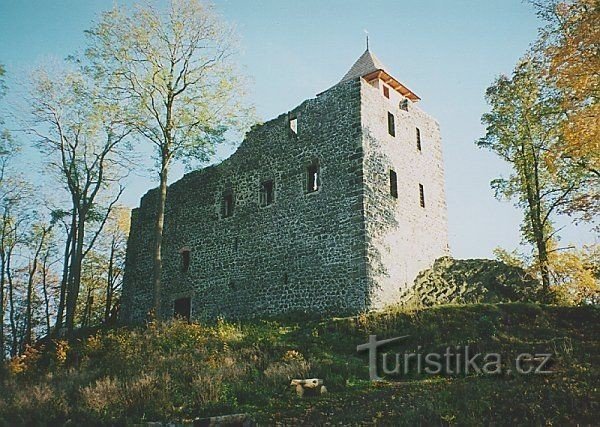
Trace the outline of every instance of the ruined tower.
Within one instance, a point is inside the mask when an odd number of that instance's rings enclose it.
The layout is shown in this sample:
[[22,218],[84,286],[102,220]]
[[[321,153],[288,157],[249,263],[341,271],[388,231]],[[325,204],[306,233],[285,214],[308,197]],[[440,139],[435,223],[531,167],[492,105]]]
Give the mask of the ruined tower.
[[[220,164],[189,173],[169,187],[165,215],[161,308],[163,317],[178,315],[199,319],[218,317],[244,318],[294,312],[347,314],[380,307],[396,300],[401,289],[411,285],[418,272],[430,266],[437,257],[448,255],[446,206],[440,132],[437,122],[417,107],[419,97],[390,74],[389,70],[367,49],[339,83],[281,116],[253,128],[234,154]],[[156,189],[148,192],[132,215],[120,316],[124,322],[141,322],[152,307],[152,240],[158,195]]]

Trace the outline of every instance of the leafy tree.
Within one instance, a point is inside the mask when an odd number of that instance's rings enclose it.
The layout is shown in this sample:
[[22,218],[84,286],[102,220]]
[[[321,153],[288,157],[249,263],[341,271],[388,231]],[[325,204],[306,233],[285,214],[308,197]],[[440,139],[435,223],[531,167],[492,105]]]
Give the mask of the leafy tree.
[[106,275],[105,279],[104,312],[103,321],[106,323],[116,320],[115,315],[119,307],[119,300],[118,298],[122,283],[125,264],[126,247],[130,224],[130,217],[131,213],[130,209],[124,207],[120,207],[114,210],[107,224],[104,240],[105,252],[107,256]]
[[486,125],[486,135],[477,142],[478,146],[491,150],[511,165],[513,172],[509,177],[494,180],[492,184],[497,196],[515,199],[518,206],[524,210],[524,220],[522,224],[522,233],[524,240],[534,245],[539,272],[545,291],[549,290],[551,279],[549,265],[549,252],[556,250],[549,247],[549,243],[559,230],[555,230],[552,223],[553,216],[563,211],[573,199],[586,190],[584,177],[573,172],[572,164],[550,162],[549,158],[560,137],[560,130],[565,117],[560,107],[561,95],[549,85],[543,74],[539,72],[541,64],[533,58],[527,57],[517,65],[512,77],[501,76],[486,90],[486,98],[491,108],[490,112],[483,115],[482,123]]
[[105,284],[105,277],[107,266],[107,260],[104,253],[96,250],[92,249],[85,258],[83,268],[82,282],[81,286],[82,298],[81,304],[77,305],[77,312],[79,324],[83,327],[87,327],[93,324],[98,324],[102,322],[102,310],[104,293],[103,291]]
[[596,0],[529,0],[536,8],[538,15],[547,22],[540,32],[540,37],[534,48],[537,55],[544,60],[547,74],[562,95],[560,106],[565,113],[568,119],[563,121],[561,126],[562,138],[559,144],[554,145],[549,161],[560,160],[568,160],[578,166],[572,169],[579,175],[585,172],[588,183],[588,191],[571,200],[568,209],[573,212],[583,213],[586,220],[593,220],[600,212],[600,105],[599,101],[600,91],[600,2]]
[[[76,70],[58,70],[50,73],[45,69],[39,69],[33,74],[30,101],[32,112],[32,123],[28,130],[38,139],[37,143],[57,181],[66,190],[70,203],[68,232],[65,265],[66,280],[63,284],[56,322],[56,330],[60,329],[63,323],[63,309],[66,313],[65,325],[69,334],[74,327],[77,302],[80,290],[83,260],[93,246],[106,221],[111,210],[124,190],[120,183],[126,175],[126,139],[131,132],[123,124],[119,109],[101,95],[99,82]],[[98,224],[94,231],[88,236],[90,224]],[[55,215],[64,216],[66,211]]]
[[162,257],[161,253],[165,206],[169,171],[174,161],[181,160],[189,166],[191,161],[205,161],[210,157],[216,144],[222,142],[228,129],[243,127],[248,110],[243,108],[240,102],[244,86],[231,60],[234,53],[232,31],[217,18],[211,7],[196,0],[172,0],[164,13],[148,5],[137,7],[132,11],[116,8],[103,14],[98,24],[89,31],[89,47],[86,53],[92,64],[91,71],[108,81],[108,89],[121,102],[128,114],[129,126],[153,146],[159,179],[158,201],[154,237],[152,281],[153,285],[155,313],[160,318]]
[[[550,250],[548,264],[553,283],[550,295],[550,300],[563,305],[573,305],[596,304],[600,303],[600,244],[591,244],[579,249],[574,247],[562,248],[562,250]],[[496,247],[494,254],[497,259],[507,264],[521,268],[530,273],[535,273],[539,267],[533,259],[525,254],[515,250],[511,252]],[[558,248],[556,242],[550,241],[549,248],[554,249]]]
[[510,252],[500,247],[498,247],[493,250],[494,255],[497,260],[502,262],[509,266],[521,268],[524,270],[528,270],[530,261],[524,254],[518,252],[516,249]]
[[600,303],[600,244],[586,246],[582,249],[574,249],[566,251],[557,251],[552,253],[550,261],[553,278],[556,284],[555,293],[563,303],[578,305],[587,304],[596,304]]
[[115,320],[116,311],[118,310],[120,290],[124,268],[126,244],[129,227],[130,209],[120,206],[113,209],[102,232],[99,237],[94,249],[89,253],[84,262],[84,269],[82,279],[82,291],[85,296],[83,303],[78,308],[80,323],[83,327],[101,323],[109,323]]

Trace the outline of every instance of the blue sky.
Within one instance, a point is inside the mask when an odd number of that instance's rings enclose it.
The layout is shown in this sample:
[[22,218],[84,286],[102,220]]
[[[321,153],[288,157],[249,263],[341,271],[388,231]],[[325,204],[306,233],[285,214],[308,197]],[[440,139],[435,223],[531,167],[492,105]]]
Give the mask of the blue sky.
[[[492,154],[475,147],[474,141],[484,133],[479,119],[486,109],[483,93],[498,74],[510,73],[515,63],[535,38],[539,23],[530,6],[519,0],[397,0],[379,1],[305,0],[301,2],[288,0],[216,0],[217,10],[225,20],[235,25],[241,46],[239,60],[245,74],[250,77],[249,100],[255,105],[260,119],[267,120],[289,110],[337,82],[365,49],[365,28],[369,32],[371,49],[388,68],[389,72],[422,97],[421,107],[439,121],[443,139],[451,250],[456,257],[489,257],[497,245],[510,250],[518,246],[521,215],[510,203],[495,200],[489,186],[490,180],[508,172],[507,166]],[[9,85],[15,87],[6,102],[19,96],[15,82],[33,67],[51,58],[63,58],[85,46],[83,32],[99,12],[127,1],[73,0],[0,0],[0,60],[7,68]],[[137,206],[140,196],[157,183],[153,174],[132,179],[123,200],[128,206]],[[559,222],[566,227],[562,234],[564,243],[592,242],[593,236],[587,227],[576,227],[567,219]],[[219,158],[227,156],[232,150],[225,148],[219,151]],[[179,168],[172,178],[179,178],[183,172]]]

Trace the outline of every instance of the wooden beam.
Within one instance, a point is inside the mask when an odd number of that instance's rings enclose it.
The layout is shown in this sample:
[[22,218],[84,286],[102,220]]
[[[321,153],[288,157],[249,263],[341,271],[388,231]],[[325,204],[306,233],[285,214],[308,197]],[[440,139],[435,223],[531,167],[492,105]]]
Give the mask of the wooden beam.
[[380,69],[372,72],[362,77],[367,81],[371,82],[376,79],[381,79],[385,83],[391,86],[395,90],[412,101],[416,102],[420,100],[420,97],[413,92],[393,77],[383,70]]

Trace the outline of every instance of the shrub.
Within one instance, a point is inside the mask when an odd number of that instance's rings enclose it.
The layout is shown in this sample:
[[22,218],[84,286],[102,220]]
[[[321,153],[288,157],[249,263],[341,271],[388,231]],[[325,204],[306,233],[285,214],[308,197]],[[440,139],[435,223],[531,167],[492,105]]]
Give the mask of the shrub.
[[45,381],[41,381],[34,384],[20,384],[16,382],[4,386],[3,393],[8,392],[10,397],[0,404],[0,420],[4,419],[8,425],[44,426],[50,423],[59,424],[67,420],[70,409],[67,397],[61,389],[57,388]]
[[310,371],[311,366],[299,352],[295,350],[287,350],[280,360],[275,361],[268,365],[264,372],[265,380],[268,385],[278,388],[281,387],[287,387],[293,378],[306,378]]
[[143,419],[156,420],[166,420],[173,411],[169,391],[170,378],[166,375],[160,377],[153,373],[143,373],[138,377],[125,381],[107,377],[102,378],[81,390],[81,400],[83,407],[94,419],[109,423],[118,420],[139,420]]

